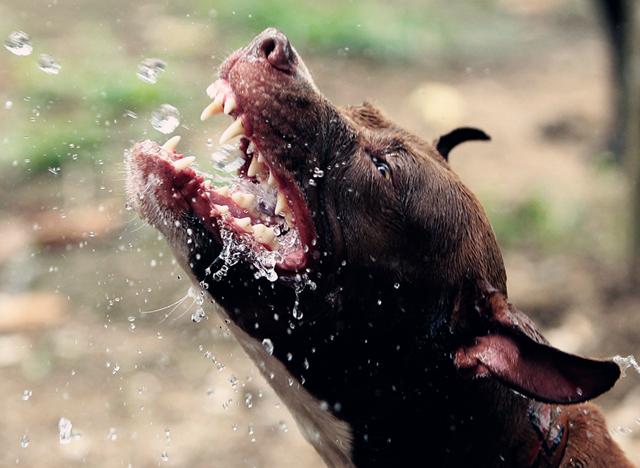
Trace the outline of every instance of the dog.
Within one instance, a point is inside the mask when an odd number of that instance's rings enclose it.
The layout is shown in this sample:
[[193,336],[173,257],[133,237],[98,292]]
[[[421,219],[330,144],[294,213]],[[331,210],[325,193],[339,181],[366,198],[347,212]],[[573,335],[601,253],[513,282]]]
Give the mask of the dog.
[[211,100],[201,119],[224,113],[235,120],[222,135],[215,161],[240,156],[241,165],[228,183],[193,166],[194,158],[177,153],[178,136],[161,145],[150,141],[139,142],[126,153],[127,190],[131,206],[164,235],[180,263],[201,289],[220,305],[232,332],[294,415],[303,433],[329,466],[519,466],[632,466],[609,435],[598,408],[586,402],[611,388],[621,374],[616,363],[579,357],[554,349],[536,329],[531,320],[508,301],[505,268],[495,236],[480,203],[448,165],[448,153],[461,142],[490,138],[474,127],[458,129],[430,143],[397,126],[370,104],[338,109],[320,93],[302,59],[283,33],[268,28],[243,48],[231,54],[220,67],[219,78],[206,90]]

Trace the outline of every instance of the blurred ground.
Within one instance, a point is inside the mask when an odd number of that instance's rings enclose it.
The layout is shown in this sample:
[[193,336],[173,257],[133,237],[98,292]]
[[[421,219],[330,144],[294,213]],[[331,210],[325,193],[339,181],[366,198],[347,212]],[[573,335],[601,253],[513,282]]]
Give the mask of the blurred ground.
[[[188,285],[162,239],[124,208],[121,152],[138,138],[167,139],[148,124],[151,111],[164,102],[173,103],[182,113],[181,148],[199,155],[208,154],[207,139],[218,136],[220,120],[204,127],[198,120],[213,67],[233,48],[249,40],[274,14],[308,63],[320,88],[338,105],[372,100],[398,122],[421,135],[434,138],[458,125],[477,125],[492,135],[493,142],[467,144],[452,153],[452,164],[487,207],[504,250],[512,301],[539,321],[552,343],[565,350],[601,356],[636,354],[640,341],[639,298],[618,292],[625,275],[625,175],[611,163],[603,148],[609,123],[608,57],[594,14],[581,2],[528,1],[478,2],[482,7],[448,9],[446,2],[402,3],[385,34],[375,34],[376,20],[387,12],[376,2],[367,17],[361,4],[352,4],[329,26],[338,4],[317,13],[307,2],[292,14],[286,1],[271,12],[247,2],[220,2],[213,7],[194,1],[182,5],[81,2],[4,2],[0,3],[0,34],[23,28],[33,37],[34,55],[20,58],[0,49],[0,193],[0,412],[0,466],[188,467],[322,466],[317,456],[302,439],[292,419],[215,316],[200,324],[190,323]],[[601,401],[613,434],[636,463],[640,463],[640,377],[631,372]],[[134,77],[137,64],[146,57],[162,57],[168,68],[153,86]],[[59,76],[49,76],[36,69],[36,57],[44,52],[54,55],[62,65]],[[74,436],[69,444],[58,443],[58,421],[63,417],[72,421]]]

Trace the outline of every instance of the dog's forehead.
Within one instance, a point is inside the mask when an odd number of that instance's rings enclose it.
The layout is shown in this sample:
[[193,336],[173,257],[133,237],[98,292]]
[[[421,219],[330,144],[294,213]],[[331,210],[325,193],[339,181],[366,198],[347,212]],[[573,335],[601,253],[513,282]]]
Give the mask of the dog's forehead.
[[379,109],[368,103],[365,103],[361,106],[355,106],[344,109],[344,115],[355,129],[357,134],[361,136],[361,142],[369,152],[379,155],[390,153],[403,153],[410,156],[418,163],[425,163],[434,160],[448,168],[446,160],[440,155],[431,143],[394,123],[385,116]]

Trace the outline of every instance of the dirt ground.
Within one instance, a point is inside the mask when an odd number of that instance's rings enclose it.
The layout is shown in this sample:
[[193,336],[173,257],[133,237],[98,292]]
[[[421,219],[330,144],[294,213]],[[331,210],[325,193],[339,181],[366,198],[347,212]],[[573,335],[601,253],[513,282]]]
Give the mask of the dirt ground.
[[[208,320],[196,325],[190,321],[189,286],[162,240],[124,208],[121,171],[106,171],[107,191],[85,213],[68,213],[51,221],[19,214],[10,204],[15,199],[34,207],[47,196],[74,190],[72,181],[87,174],[71,172],[53,182],[44,176],[6,196],[0,230],[5,246],[0,248],[0,276],[4,292],[0,300],[0,466],[97,467],[321,467],[322,462],[302,438],[292,418],[210,309]],[[319,86],[339,105],[369,100],[380,105],[393,119],[420,134],[434,137],[459,125],[477,125],[492,135],[493,142],[468,144],[452,153],[453,167],[487,205],[498,211],[538,193],[551,200],[554,219],[565,220],[580,212],[587,221],[575,234],[575,245],[587,245],[580,254],[571,249],[541,253],[539,249],[505,248],[511,300],[541,323],[550,342],[565,350],[601,356],[637,354],[640,342],[640,299],[616,293],[615,283],[625,277],[620,250],[625,186],[622,172],[601,169],[596,158],[603,146],[609,121],[608,63],[604,45],[595,29],[577,38],[559,40],[553,47],[528,52],[505,67],[493,63],[466,68],[377,64],[346,59],[307,59]],[[604,407],[612,434],[636,463],[640,463],[640,376],[631,371],[600,403]],[[60,444],[57,424],[66,417],[73,425],[70,443]],[[55,238],[67,235],[75,240],[57,244]]]

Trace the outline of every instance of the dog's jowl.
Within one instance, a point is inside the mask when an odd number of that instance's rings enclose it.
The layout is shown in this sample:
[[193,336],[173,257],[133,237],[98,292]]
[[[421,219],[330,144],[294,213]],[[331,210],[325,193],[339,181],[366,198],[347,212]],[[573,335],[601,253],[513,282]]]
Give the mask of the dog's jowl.
[[599,410],[585,402],[612,388],[620,373],[617,364],[570,355],[550,346],[527,317],[507,300],[505,267],[495,238],[481,205],[447,164],[448,152],[464,140],[487,140],[485,132],[470,128],[454,130],[433,144],[400,128],[369,104],[345,108],[334,107],[319,91],[303,61],[283,34],[270,28],[225,60],[208,92],[211,102],[202,113],[203,120],[218,113],[232,122],[223,135],[212,166],[203,162],[198,170],[176,149],[177,137],[162,146],[148,140],[137,144],[126,155],[129,200],[142,217],[163,233],[187,273],[223,308],[234,334],[293,413],[304,435],[330,466],[625,466],[629,464],[609,435]]

